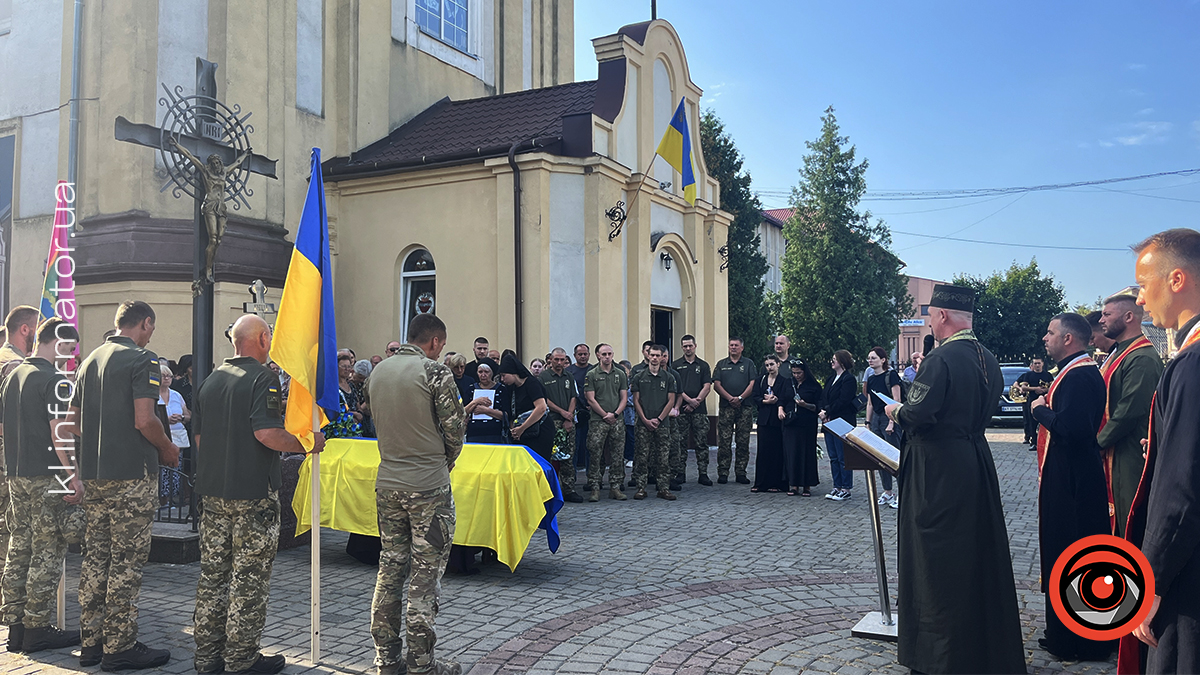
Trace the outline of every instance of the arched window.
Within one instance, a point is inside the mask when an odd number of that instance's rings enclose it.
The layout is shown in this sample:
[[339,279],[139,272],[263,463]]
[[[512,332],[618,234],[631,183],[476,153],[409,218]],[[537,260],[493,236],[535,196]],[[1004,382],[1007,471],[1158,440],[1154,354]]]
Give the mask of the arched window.
[[426,249],[418,249],[411,252],[405,260],[401,273],[403,312],[399,329],[402,339],[407,340],[407,326],[417,314],[436,313],[436,304],[435,265],[431,255]]

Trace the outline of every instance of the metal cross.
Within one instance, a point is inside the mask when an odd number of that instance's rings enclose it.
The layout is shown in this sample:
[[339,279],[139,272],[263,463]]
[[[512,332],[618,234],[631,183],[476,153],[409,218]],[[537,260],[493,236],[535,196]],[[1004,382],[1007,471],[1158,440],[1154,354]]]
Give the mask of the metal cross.
[[248,289],[253,298],[253,302],[247,302],[243,303],[243,311],[246,313],[252,313],[266,320],[268,315],[273,315],[277,313],[274,303],[267,303],[265,299],[267,288],[262,279],[256,279]]

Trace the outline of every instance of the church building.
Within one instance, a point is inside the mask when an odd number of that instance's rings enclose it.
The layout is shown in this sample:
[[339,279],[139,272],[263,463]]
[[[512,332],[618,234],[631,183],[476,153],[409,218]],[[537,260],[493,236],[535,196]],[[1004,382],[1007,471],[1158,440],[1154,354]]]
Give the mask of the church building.
[[[7,32],[0,33],[0,146],[12,168],[11,217],[3,241],[8,306],[37,303],[54,210],[54,184],[76,166],[75,275],[85,349],[98,345],[118,302],[135,297],[155,305],[159,326],[150,347],[170,359],[191,351],[192,200],[171,193],[161,152],[114,140],[116,117],[147,125],[162,124],[168,92],[193,94],[197,56],[217,63],[217,98],[248,113],[253,152],[276,160],[276,179],[251,174],[245,206],[229,208],[228,232],[216,256],[214,357],[232,355],[223,331],[240,314],[253,279],[268,284],[268,302],[278,302],[307,185],[310,147],[321,147],[331,235],[339,343],[368,357],[399,336],[415,313],[434,312],[448,323],[451,350],[468,351],[475,336],[487,336],[495,348],[515,348],[526,362],[556,346],[606,342],[635,363],[645,338],[677,346],[683,333],[696,335],[702,357],[712,362],[724,356],[728,313],[723,251],[731,216],[719,209],[719,184],[707,175],[699,147],[699,89],[693,81],[680,37],[666,20],[632,24],[594,40],[598,79],[575,83],[573,4],[568,0],[396,0],[373,2],[178,0],[85,4],[76,40],[74,3],[12,0]],[[685,202],[680,176],[654,151],[681,99],[687,114],[697,192],[695,205]],[[68,114],[73,71],[79,83],[78,125]],[[617,234],[613,218],[629,210]]]

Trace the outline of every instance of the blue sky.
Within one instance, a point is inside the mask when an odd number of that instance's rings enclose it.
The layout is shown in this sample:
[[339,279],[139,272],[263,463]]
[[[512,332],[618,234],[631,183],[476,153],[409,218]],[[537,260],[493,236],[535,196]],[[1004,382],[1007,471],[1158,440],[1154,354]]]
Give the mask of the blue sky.
[[[742,150],[756,190],[787,191],[796,184],[806,142],[818,136],[823,109],[833,105],[842,131],[870,163],[867,178],[869,191],[981,188],[1056,184],[1200,168],[1200,0],[1145,3],[1089,2],[917,2],[782,2],[737,3],[689,0],[658,0],[658,16],[671,22],[681,36],[694,82],[706,92],[701,106],[714,108]],[[1122,249],[1156,231],[1172,227],[1200,227],[1200,175],[1146,180],[1093,187],[1014,195],[991,200],[871,201],[862,203],[897,231],[1010,243]],[[1064,285],[1069,303],[1090,302],[1133,282],[1133,255],[1127,251],[1073,251],[1020,248],[929,239],[894,233],[894,250],[908,263],[907,274],[947,280],[956,273],[984,275],[1033,258]],[[576,80],[593,79],[597,69],[590,39],[649,18],[650,0],[575,0]],[[763,195],[766,208],[787,207],[787,197]]]

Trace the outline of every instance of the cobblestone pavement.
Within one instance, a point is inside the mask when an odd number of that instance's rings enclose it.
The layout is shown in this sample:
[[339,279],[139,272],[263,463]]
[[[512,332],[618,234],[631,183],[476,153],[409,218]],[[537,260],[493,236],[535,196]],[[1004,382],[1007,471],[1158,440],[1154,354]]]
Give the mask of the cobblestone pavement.
[[[693,462],[679,501],[608,501],[566,505],[559,518],[563,544],[556,556],[548,553],[544,533],[537,532],[515,574],[498,564],[485,565],[478,576],[446,576],[443,586],[437,653],[458,660],[469,673],[771,673],[832,672],[847,674],[908,672],[896,665],[895,645],[850,637],[852,624],[878,604],[864,475],[855,471],[854,499],[840,503],[819,498],[830,486],[827,461],[821,460],[822,483],[809,499],[778,494],[751,494],[743,484],[698,486]],[[308,659],[309,549],[281,551],[274,569],[264,650],[288,655],[288,672],[372,672],[373,652],[368,625],[375,571],[344,554],[346,534],[324,529],[322,536],[323,659],[315,666]],[[989,433],[1003,491],[1030,672],[1111,673],[1114,663],[1058,663],[1037,646],[1045,609],[1038,588],[1036,478],[1033,454],[1020,444],[1020,430],[994,430]],[[158,672],[192,673],[190,624],[199,564],[146,566],[140,616],[141,640],[154,647],[170,647],[174,659]],[[0,652],[0,671],[8,673],[58,673],[79,670],[75,651],[22,656]],[[883,526],[893,598],[895,590],[896,511],[883,509]],[[79,557],[68,558],[68,626],[78,626],[76,591]]]

